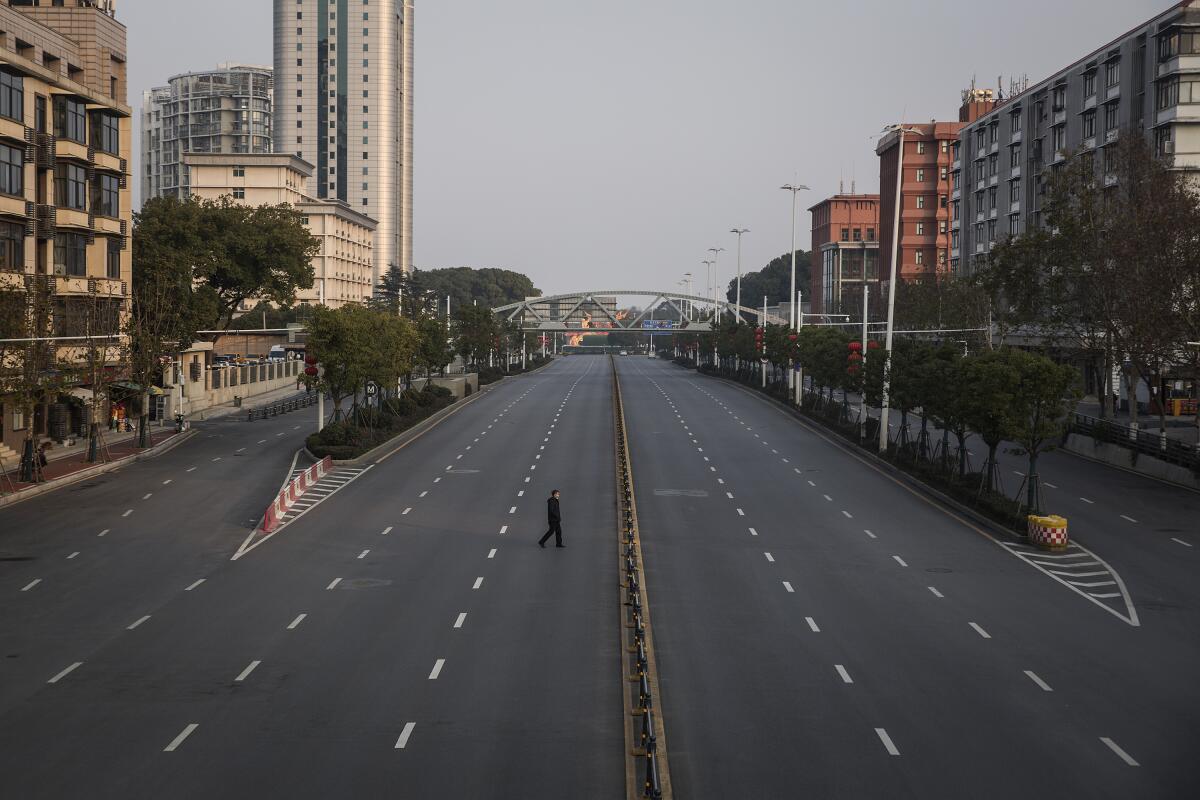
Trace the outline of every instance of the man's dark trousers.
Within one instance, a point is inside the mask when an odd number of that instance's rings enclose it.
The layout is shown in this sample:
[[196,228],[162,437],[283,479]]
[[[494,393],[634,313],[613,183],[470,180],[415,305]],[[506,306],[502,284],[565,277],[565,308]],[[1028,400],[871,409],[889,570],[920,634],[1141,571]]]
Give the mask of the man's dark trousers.
[[539,544],[544,545],[552,534],[555,536],[556,546],[562,546],[562,536],[561,523],[557,520],[549,523],[549,527],[545,535],[539,540]]

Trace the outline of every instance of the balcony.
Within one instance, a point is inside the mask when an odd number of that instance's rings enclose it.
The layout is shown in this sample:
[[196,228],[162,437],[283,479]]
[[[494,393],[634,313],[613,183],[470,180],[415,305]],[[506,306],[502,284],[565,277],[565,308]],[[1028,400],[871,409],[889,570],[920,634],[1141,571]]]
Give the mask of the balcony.
[[1119,130],[1115,128],[1105,132],[1104,139],[1104,144],[1109,144],[1117,141],[1119,134]]
[[66,139],[59,138],[54,141],[55,158],[71,158],[86,162],[89,162],[89,147],[85,144]]
[[955,158],[951,165],[951,172],[959,172],[961,169],[961,158]]
[[1096,146],[1096,137],[1092,136],[1085,139],[1081,142],[1081,148],[1084,150],[1093,150]]
[[1104,175],[1103,182],[1105,187],[1110,187],[1115,186],[1118,182],[1117,175],[1109,173]]
[[958,258],[960,255],[960,248],[951,248],[950,252],[951,258]]
[[991,208],[988,214],[988,218],[993,220],[998,217],[998,208]]
[[956,189],[952,190],[951,195],[951,200],[959,200],[961,197],[961,190],[956,188]]
[[1053,120],[1052,124],[1054,125],[1065,124],[1067,115],[1065,109],[1066,108],[1055,108],[1053,115]]
[[1097,96],[1093,93],[1084,99],[1082,109],[1085,111],[1090,110],[1095,108],[1097,104]]
[[26,201],[22,198],[18,197],[12,197],[5,195],[0,195],[0,213],[8,215],[24,217],[28,215],[28,209]]
[[1010,204],[1010,213],[1019,213],[1020,209],[1020,201],[1012,201]]
[[67,227],[80,228],[90,230],[92,226],[91,223],[91,216],[88,212],[59,206],[61,207],[56,207],[56,224],[58,228]]
[[93,150],[93,162],[97,169],[122,174],[125,172],[123,166],[125,161],[118,156],[97,150]]
[[979,178],[976,182],[975,186],[976,190],[981,190],[985,188],[986,184],[986,178]]
[[21,123],[4,117],[0,117],[0,136],[20,142],[26,142],[26,127]]
[[1118,84],[1110,87],[1105,90],[1105,102],[1120,97],[1120,85]]
[[1009,175],[1010,179],[1013,178],[1020,178],[1022,170],[1019,164],[1018,165],[1011,167]]
[[1018,144],[1022,142],[1023,138],[1023,129],[1019,129],[1011,133],[1010,140],[1010,144]]
[[992,174],[994,175],[989,176],[988,181],[988,186],[996,186],[998,183],[998,175]]

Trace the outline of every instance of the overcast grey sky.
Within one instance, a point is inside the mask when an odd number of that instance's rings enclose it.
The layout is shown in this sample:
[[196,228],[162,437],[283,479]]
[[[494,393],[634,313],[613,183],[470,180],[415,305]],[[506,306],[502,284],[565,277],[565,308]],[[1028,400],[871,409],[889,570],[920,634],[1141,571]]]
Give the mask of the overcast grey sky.
[[[1171,0],[862,0],[834,3],[805,0],[444,0],[416,0],[414,248],[417,267],[494,266],[526,272],[545,293],[602,288],[672,289],[683,272],[703,273],[707,247],[719,247],[722,284],[734,269],[734,226],[751,228],[743,239],[743,267],[750,271],[788,249],[790,200],[777,186],[796,179],[813,189],[801,195],[804,209],[856,178],[858,192],[878,191],[878,165],[871,136],[889,122],[956,118],[960,91],[975,77],[980,87],[995,87],[998,75],[1040,79],[1169,6]],[[223,60],[272,64],[271,0],[120,0],[117,16],[129,27],[130,100],[138,106],[142,91],[179,72],[210,67]],[[810,215],[799,215],[798,242],[808,249]]]

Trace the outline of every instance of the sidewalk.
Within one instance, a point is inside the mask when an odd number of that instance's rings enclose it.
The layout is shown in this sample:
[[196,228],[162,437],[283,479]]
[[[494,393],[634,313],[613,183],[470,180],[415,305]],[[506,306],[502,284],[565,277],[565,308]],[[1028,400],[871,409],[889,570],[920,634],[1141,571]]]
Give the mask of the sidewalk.
[[104,441],[107,451],[107,459],[93,463],[86,461],[87,443],[85,439],[71,447],[54,448],[47,451],[47,466],[43,468],[44,481],[37,483],[22,482],[17,479],[18,470],[15,464],[8,469],[8,477],[12,484],[0,476],[0,506],[14,494],[34,495],[55,487],[110,470],[140,455],[161,452],[160,446],[170,442],[172,447],[177,434],[172,426],[161,430],[152,430],[152,448],[136,448],[136,433],[119,433],[105,432]]
[[308,391],[302,388],[298,390],[293,384],[266,393],[255,395],[240,406],[229,403],[218,406],[211,406],[199,412],[187,415],[187,420],[212,420],[228,416],[232,414],[245,414],[252,408],[257,408],[304,395]]
[[[1197,440],[1196,417],[1192,415],[1168,416],[1164,419],[1167,437],[1195,445]],[[1085,397],[1078,405],[1076,412],[1099,419],[1100,415],[1099,402],[1093,396]],[[1139,412],[1138,419],[1139,430],[1158,433],[1159,429],[1159,415]],[[1132,422],[1127,411],[1119,411],[1114,415],[1110,415],[1111,422],[1127,426]]]

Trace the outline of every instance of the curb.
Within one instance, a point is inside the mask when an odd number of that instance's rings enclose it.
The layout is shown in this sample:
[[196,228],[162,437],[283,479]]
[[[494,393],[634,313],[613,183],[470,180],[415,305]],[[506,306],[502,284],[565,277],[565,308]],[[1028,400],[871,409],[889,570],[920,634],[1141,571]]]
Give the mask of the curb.
[[195,430],[190,429],[182,433],[176,434],[166,441],[141,452],[132,454],[113,461],[80,470],[65,476],[12,493],[0,496],[0,507],[12,505],[23,501],[90,478],[102,474],[119,469],[127,464],[159,456],[171,450],[196,434]]
[[984,528],[994,537],[1013,542],[1024,542],[1026,539],[950,496],[910,475],[876,454],[843,441],[790,406],[771,397],[763,395],[723,376],[708,375],[697,371],[702,376],[720,380],[785,412],[805,428],[848,454],[886,474],[895,481],[941,505],[947,513],[951,511],[968,518],[974,525]]

